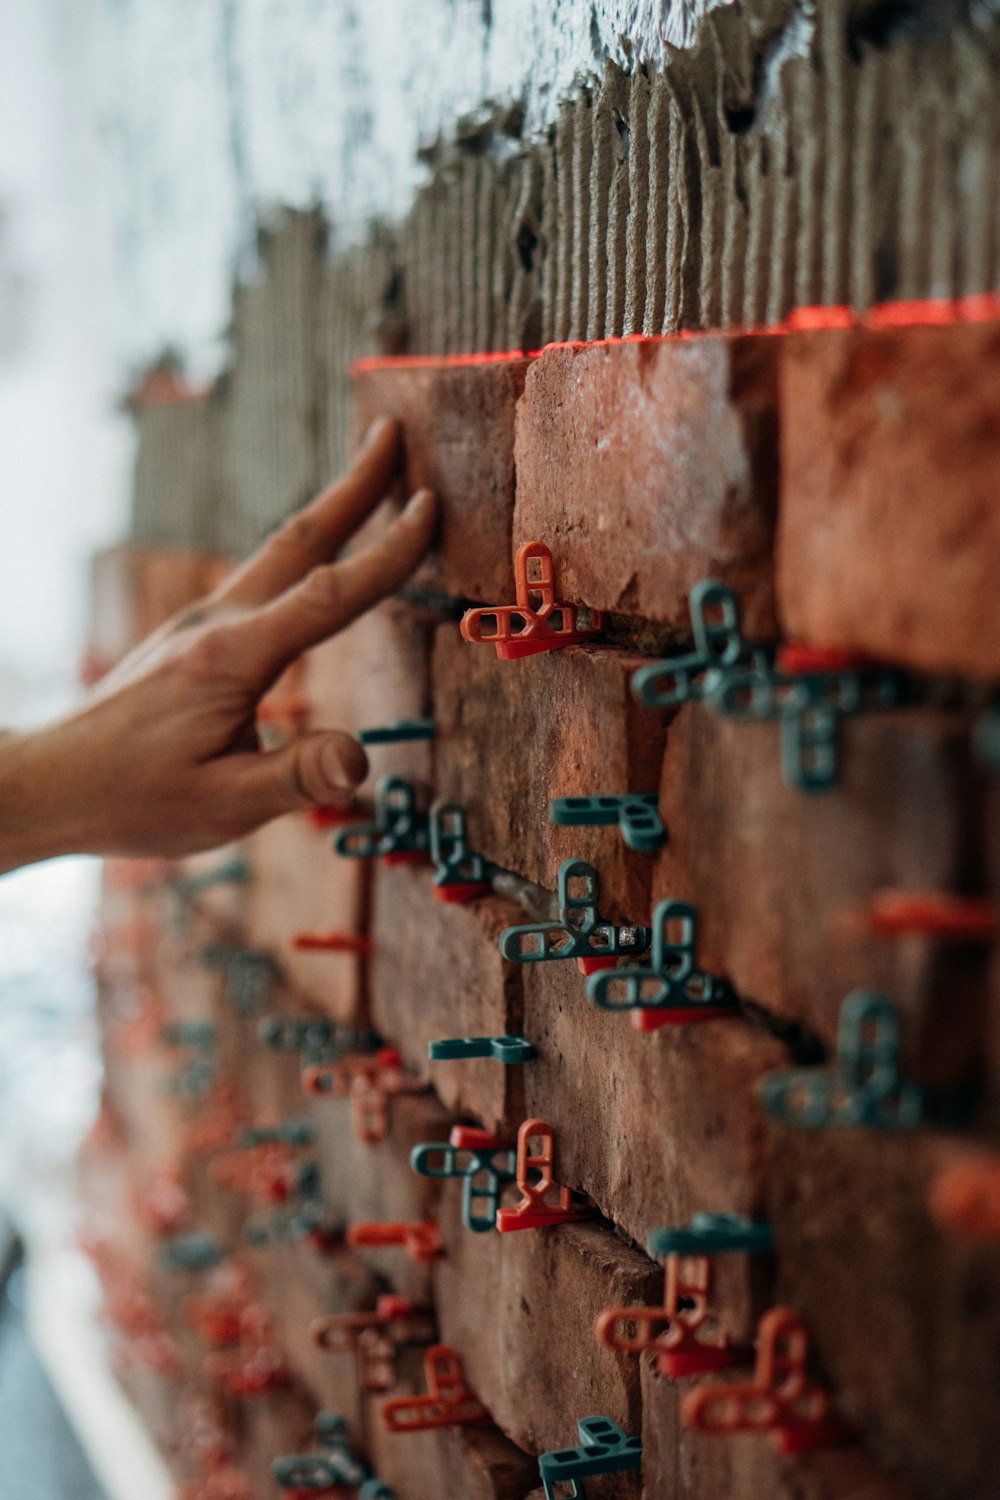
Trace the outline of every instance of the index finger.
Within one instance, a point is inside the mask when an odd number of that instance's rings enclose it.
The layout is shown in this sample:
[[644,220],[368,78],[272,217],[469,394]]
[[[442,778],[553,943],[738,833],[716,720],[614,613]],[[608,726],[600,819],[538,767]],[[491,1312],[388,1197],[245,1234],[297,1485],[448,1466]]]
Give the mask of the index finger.
[[395,475],[399,455],[400,429],[397,421],[380,417],[369,428],[348,472],[300,510],[289,516],[252,556],[239,567],[212,596],[213,602],[246,607],[264,604],[292,586],[318,565],[331,561],[385,495]]

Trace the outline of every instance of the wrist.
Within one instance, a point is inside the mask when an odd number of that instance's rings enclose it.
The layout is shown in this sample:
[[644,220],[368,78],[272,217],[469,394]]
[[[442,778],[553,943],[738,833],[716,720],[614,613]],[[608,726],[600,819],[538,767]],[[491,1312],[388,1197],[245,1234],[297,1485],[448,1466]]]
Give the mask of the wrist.
[[0,874],[64,854],[85,851],[86,843],[83,827],[74,827],[65,798],[65,761],[60,767],[58,754],[52,754],[51,738],[56,731],[49,729],[35,732],[0,732]]

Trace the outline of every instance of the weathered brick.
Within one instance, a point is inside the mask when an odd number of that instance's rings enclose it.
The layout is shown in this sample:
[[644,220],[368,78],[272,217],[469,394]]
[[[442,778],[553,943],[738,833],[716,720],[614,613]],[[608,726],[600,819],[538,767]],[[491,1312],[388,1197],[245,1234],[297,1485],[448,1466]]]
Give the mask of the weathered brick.
[[512,663],[501,662],[492,649],[466,643],[453,626],[439,627],[433,663],[435,713],[439,727],[435,759],[438,794],[465,807],[471,848],[554,892],[561,861],[580,857],[594,864],[600,874],[602,914],[635,921],[647,920],[653,856],[628,849],[616,827],[556,827],[549,819],[549,800],[555,797],[656,791],[662,758],[663,723],[633,700],[629,684],[637,659],[619,651],[569,647]]
[[[429,664],[430,628],[416,612],[394,601],[386,601],[304,658],[303,689],[309,706],[308,729],[342,729],[351,733],[429,714]],[[369,753],[371,775],[358,795],[369,799],[375,780],[384,775],[398,775],[422,784],[431,780],[432,748],[426,740],[370,747]],[[357,821],[367,820],[363,810]]]
[[488,1423],[469,1427],[406,1433],[388,1432],[379,1413],[384,1401],[393,1397],[423,1393],[427,1390],[423,1367],[423,1350],[404,1350],[399,1361],[399,1380],[390,1392],[368,1398],[368,1427],[369,1451],[377,1474],[408,1500],[439,1500],[451,1494],[464,1500],[524,1500],[538,1480],[537,1463],[514,1446],[497,1428]]
[[346,1249],[330,1255],[319,1254],[309,1244],[295,1243],[258,1251],[252,1256],[275,1328],[290,1364],[319,1407],[342,1413],[356,1432],[363,1429],[363,1396],[358,1381],[355,1360],[350,1356],[330,1354],[317,1347],[310,1334],[310,1326],[317,1317],[366,1310],[374,1305],[378,1290],[376,1281],[356,1253]]
[[270,952],[281,967],[287,986],[301,998],[300,1010],[314,1008],[343,1022],[359,1021],[363,1011],[362,961],[355,955],[341,952],[299,951],[295,946],[296,935],[338,933],[363,936],[367,910],[367,870],[361,861],[338,858],[331,848],[329,834],[314,827],[305,815],[293,814],[263,826],[247,842],[254,875],[247,899],[246,926],[249,945]]
[[[528,965],[525,980],[526,1034],[538,1050],[538,1058],[524,1068],[527,1116],[544,1119],[556,1132],[556,1179],[591,1195],[603,1214],[640,1245],[657,1225],[686,1223],[693,1213],[719,1211],[758,1216],[764,1194],[764,1122],[752,1090],[761,1074],[786,1062],[785,1048],[741,1020],[721,1020],[683,1028],[666,1027],[651,1035],[638,1032],[627,1017],[599,1011],[585,1000],[584,981],[571,962]],[[736,1282],[720,1311],[734,1335],[754,1326],[750,1279]]]
[[[397,1098],[390,1105],[388,1135],[375,1146],[356,1140],[351,1125],[348,1099],[313,1099],[309,1113],[317,1131],[316,1152],[322,1171],[324,1198],[333,1222],[347,1226],[363,1222],[417,1221],[437,1218],[441,1183],[418,1175],[408,1166],[411,1147],[426,1141],[446,1140],[452,1122],[431,1093]],[[411,1259],[403,1248],[363,1249],[356,1251],[365,1264],[395,1290],[417,1304],[426,1304],[430,1298],[431,1266]]]
[[[431,364],[420,366],[362,368],[354,380],[359,433],[378,415],[394,416],[401,425],[405,450],[405,494],[425,486],[437,493],[440,510],[439,534],[434,550],[411,583],[457,597],[496,603],[513,596],[512,532],[515,488],[514,453],[515,406],[524,388],[527,360],[516,359],[472,365]],[[377,516],[375,527],[381,527],[394,506]]]
[[501,958],[496,940],[504,928],[524,919],[521,910],[496,897],[465,904],[443,905],[433,899],[430,873],[406,868],[383,867],[376,874],[373,931],[375,949],[371,968],[372,1016],[375,1027],[399,1048],[413,1073],[432,1085],[446,1109],[475,1118],[491,1130],[514,1125],[523,1117],[523,1069],[488,1060],[428,1062],[428,1042],[451,1037],[519,1034],[523,1025],[521,972]]
[[716,1500],[725,1495],[743,1500],[916,1500],[915,1492],[902,1480],[883,1472],[857,1444],[787,1458],[776,1453],[765,1436],[753,1434],[722,1436],[694,1433],[681,1423],[680,1404],[691,1383],[661,1381],[647,1365],[643,1370],[643,1476],[648,1500]]
[[777,493],[776,351],[773,339],[711,336],[690,340],[547,349],[529,370],[517,417],[515,544],[537,539],[550,545],[556,563],[558,597],[600,608],[649,617],[687,630],[687,596],[693,584],[705,577],[719,577],[741,596],[748,630],[769,631],[773,624],[772,542]]
[[[600,1412],[634,1433],[640,1423],[639,1362],[634,1357],[615,1354],[597,1343],[592,1330],[594,1318],[607,1305],[632,1305],[654,1299],[663,1279],[659,1267],[615,1237],[605,1225],[585,1222],[508,1234],[470,1232],[461,1224],[459,1184],[447,1183],[442,1201],[441,1222],[448,1253],[435,1270],[435,1288],[442,1339],[460,1351],[468,1381],[503,1431],[515,1444],[533,1453],[575,1444],[577,1418]],[[620,1495],[633,1493],[622,1477]]]
[[874,330],[830,330],[799,334],[781,341],[781,498],[778,533],[779,612],[787,634],[813,644],[854,649],[926,669],[994,678],[1000,673],[1000,636],[993,628],[1000,552],[1000,514],[996,505],[1000,468],[996,436],[1000,419],[1000,327],[990,324]]
[[882,991],[899,1007],[903,1022],[905,1065],[931,1084],[953,1081],[976,1069],[982,1045],[984,989],[982,947],[940,944],[925,936],[890,942],[842,919],[882,888],[973,891],[983,875],[975,797],[981,782],[968,749],[968,724],[964,717],[909,711],[867,715],[845,723],[837,785],[826,793],[809,797],[785,785],[780,774],[777,725],[734,724],[693,703],[681,710],[669,728],[660,803],[672,839],[659,858],[653,894],[692,902],[698,910],[700,966],[729,978],[743,997],[780,1016],[806,1025],[832,1047],[843,997],[858,985]]
[[769,1173],[769,1205],[778,1246],[779,1300],[793,1302],[814,1337],[817,1357],[844,1411],[869,1442],[925,1493],[991,1500],[1000,1463],[1000,1432],[994,1419],[997,1364],[996,1329],[1000,1320],[1000,1274],[993,1249],[944,1235],[931,1221],[925,1201],[935,1173],[964,1152],[960,1140],[923,1134],[873,1135],[863,1132],[774,1130]]

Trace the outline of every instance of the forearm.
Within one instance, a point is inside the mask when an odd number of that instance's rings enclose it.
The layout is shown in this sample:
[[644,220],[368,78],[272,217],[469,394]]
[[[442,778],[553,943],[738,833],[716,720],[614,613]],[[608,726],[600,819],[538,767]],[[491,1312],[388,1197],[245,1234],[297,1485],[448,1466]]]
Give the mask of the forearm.
[[87,843],[82,807],[74,811],[70,785],[74,767],[61,750],[59,728],[20,733],[0,730],[0,874],[55,856],[85,850]]

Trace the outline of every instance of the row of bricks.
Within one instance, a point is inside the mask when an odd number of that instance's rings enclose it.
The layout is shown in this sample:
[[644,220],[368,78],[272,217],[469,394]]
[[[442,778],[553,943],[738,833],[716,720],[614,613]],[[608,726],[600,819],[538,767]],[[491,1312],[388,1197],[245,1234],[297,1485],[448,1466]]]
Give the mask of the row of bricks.
[[[606,1087],[609,1062],[607,1045],[596,1044],[590,1057],[579,1049],[578,1022],[568,984],[555,988],[554,1012],[570,1014],[564,1044],[582,1076],[579,1096],[553,1088],[545,1103],[580,1098],[575,1119],[559,1112],[560,1176],[601,1198],[605,1180],[639,1179],[622,1198],[611,1191],[603,1204],[639,1238],[654,1205],[669,1220],[704,1201],[712,1159],[717,1167],[711,1183],[712,1202],[732,1205],[748,1181],[759,1195],[765,1166],[760,1131],[750,1118],[748,1081],[756,1075],[753,1047],[771,1049],[762,1056],[772,1063],[780,1058],[780,1047],[743,1033],[738,1022],[711,1029],[731,1036],[740,1065],[723,1079],[718,1070],[732,1049],[720,1035],[709,1045],[704,1032],[695,1032],[678,1054],[679,1070],[665,1066],[662,1054],[649,1074],[626,1066],[612,1068],[613,1075],[630,1079],[631,1088],[614,1089],[609,1100],[612,1110],[621,1109],[620,1130],[612,1113],[603,1163],[594,1156],[601,1143],[588,1128],[593,1098]],[[867,1424],[893,1421],[908,1441],[917,1427],[929,1462],[942,1462],[934,1450],[943,1444],[943,1432],[934,1430],[933,1411],[905,1406],[901,1414],[893,1408],[900,1398],[892,1361],[878,1362],[864,1335],[871,1300],[888,1321],[889,1349],[907,1332],[908,1309],[891,1298],[897,1260],[905,1245],[913,1259],[912,1206],[926,1190],[926,1179],[941,1153],[932,1145],[928,1153],[899,1152],[893,1161],[907,1169],[892,1195],[880,1184],[872,1197],[883,1204],[886,1218],[871,1224],[874,1255],[869,1257],[871,1283],[855,1324],[843,1311],[852,1301],[847,1287],[823,1347],[825,1360],[847,1355],[848,1398]],[[406,1171],[404,1158],[417,1139],[443,1138],[447,1122],[438,1115],[437,1129],[424,1101],[397,1101],[387,1153],[379,1151],[380,1171],[365,1151],[349,1145],[350,1170],[344,1175],[347,1128],[332,1129],[328,1112],[338,1109],[336,1102],[316,1104],[317,1133],[327,1181],[339,1185],[364,1181],[364,1191],[333,1202],[343,1217],[421,1218],[435,1209],[427,1188]],[[399,887],[393,925],[405,940],[408,932],[424,930],[434,953],[434,936],[444,932],[449,921],[461,922],[466,935],[477,914],[473,907],[444,913],[431,901],[426,882],[408,872],[380,872],[379,890]],[[236,1049],[244,1080],[260,1077],[265,1113],[293,1111],[298,1103],[298,1066],[292,1057],[277,1063],[253,1043],[251,1032]],[[829,1289],[850,1262],[834,1236],[818,1233],[814,1224],[791,1212],[786,1226],[788,1253],[796,1255],[799,1244],[807,1243],[829,1279],[816,1277],[815,1315],[829,1305]],[[969,1275],[983,1275],[982,1263],[942,1262],[940,1244],[924,1225],[918,1279],[960,1287]],[[810,1155],[780,1152],[777,1161],[797,1163],[790,1185],[772,1166],[767,1192],[769,1199],[800,1190],[809,1181]],[[428,1272],[415,1266],[401,1269],[390,1252],[383,1255],[379,1267],[414,1297],[426,1296]],[[975,1373],[983,1368],[978,1358],[957,1360],[945,1341],[941,1353],[953,1378],[985,1393],[990,1387]],[[737,1286],[732,1302],[721,1301],[720,1310],[735,1330],[746,1331],[759,1307],[746,1305],[746,1288]],[[872,1164],[849,1144],[834,1159],[844,1180],[864,1181]],[[553,1053],[540,1036],[540,1061],[523,1071],[530,1098],[533,1079],[545,1090],[542,1068]],[[399,921],[400,904],[422,890],[412,928]],[[694,1174],[686,1200],[678,1178],[678,1166]],[[744,1159],[734,1164],[728,1155],[733,1141],[740,1141]],[[461,1308],[461,1299],[452,1294],[440,1299],[443,1309]],[[465,993],[490,994],[497,986],[470,985]],[[977,1407],[973,1400],[968,1407],[971,1427],[976,1427]],[[624,1031],[640,1049],[650,1040]],[[788,1283],[800,1300],[799,1283],[793,1275]],[[471,1299],[476,1322],[480,1312],[478,1295]],[[492,1066],[493,1075],[520,1072]],[[718,1114],[722,1103],[729,1105],[729,1119]],[[875,1295],[880,1274],[885,1296]],[[483,1284],[478,1275],[470,1278],[469,1287]],[[782,1237],[783,1266],[787,1264],[786,1243]]]

